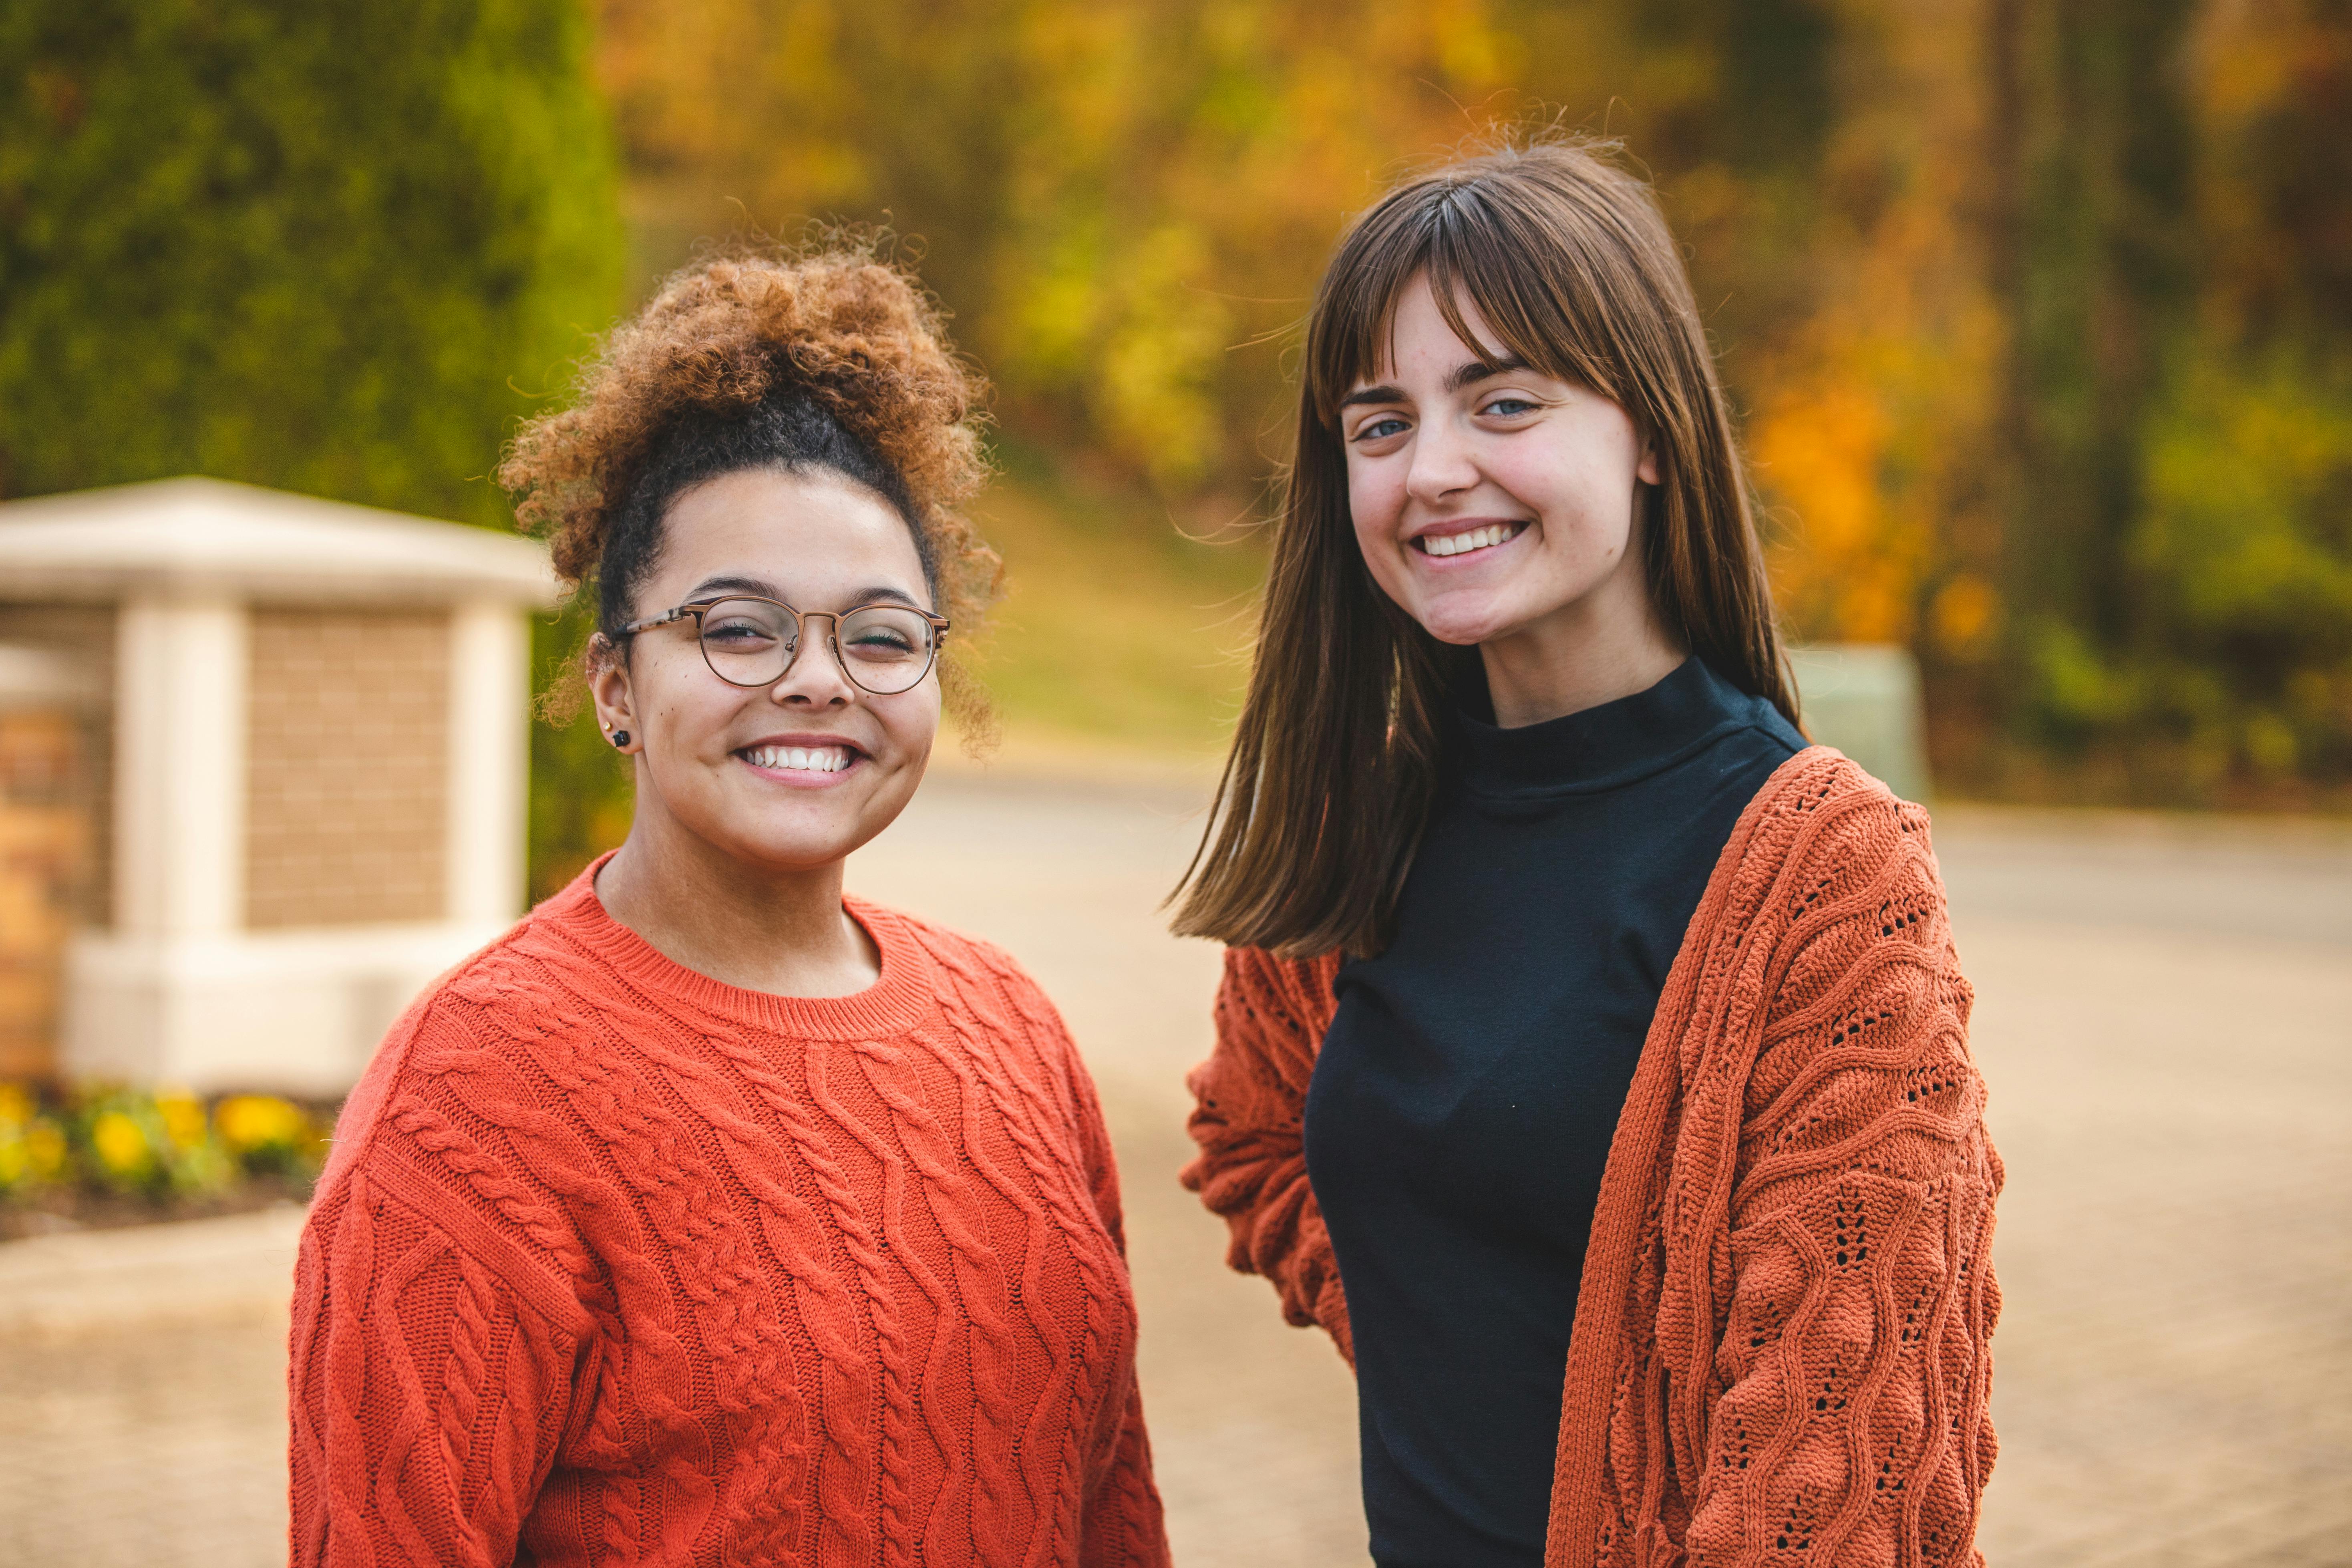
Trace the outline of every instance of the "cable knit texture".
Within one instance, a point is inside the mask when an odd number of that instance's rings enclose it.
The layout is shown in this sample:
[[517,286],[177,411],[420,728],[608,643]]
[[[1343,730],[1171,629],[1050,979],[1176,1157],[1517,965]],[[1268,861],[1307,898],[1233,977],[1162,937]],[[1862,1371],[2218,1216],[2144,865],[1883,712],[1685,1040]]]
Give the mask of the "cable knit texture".
[[499,941],[446,977],[395,1026],[344,1111],[299,1255],[291,1351],[291,1562],[306,1564],[1164,1564],[1168,1559],[1134,1374],[1135,1331],[1114,1168],[1092,1084],[1051,1004],[1001,951],[853,900],[849,907],[882,951],[882,980],[856,997],[798,1000],[740,991],[677,966],[603,912],[592,869]]
[[[1546,1560],[1550,1568],[1724,1568],[1733,1564],[1978,1564],[1973,1525],[1996,1448],[1988,1413],[1991,1336],[1999,1301],[1989,1254],[2001,1167],[1982,1127],[1984,1089],[1966,1047],[1970,991],[1958,971],[1925,810],[1899,800],[1835,751],[1814,746],[1784,763],[1744,813],[1715,870],[1667,982],[1612,1145],[1572,1323]],[[1217,1005],[1215,1055],[1192,1075],[1200,1157],[1182,1177],[1231,1226],[1233,1267],[1270,1279],[1293,1324],[1320,1323],[1349,1354],[1345,1295],[1304,1167],[1300,1117],[1339,960],[1288,963],[1255,950],[1232,950]]]

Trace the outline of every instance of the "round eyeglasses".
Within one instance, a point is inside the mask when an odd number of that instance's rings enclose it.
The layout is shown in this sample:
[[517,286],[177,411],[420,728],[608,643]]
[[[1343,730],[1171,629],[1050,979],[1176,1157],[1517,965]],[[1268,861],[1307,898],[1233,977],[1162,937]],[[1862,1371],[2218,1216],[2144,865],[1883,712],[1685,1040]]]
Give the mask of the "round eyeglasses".
[[746,688],[770,687],[782,679],[796,659],[806,623],[824,619],[833,625],[829,645],[844,674],[861,689],[875,695],[895,695],[914,688],[929,671],[950,625],[948,618],[899,604],[870,604],[842,612],[800,612],[779,601],[758,596],[732,595],[688,603],[620,628],[615,635],[624,637],[692,616],[698,622],[700,651],[711,671],[730,684]]

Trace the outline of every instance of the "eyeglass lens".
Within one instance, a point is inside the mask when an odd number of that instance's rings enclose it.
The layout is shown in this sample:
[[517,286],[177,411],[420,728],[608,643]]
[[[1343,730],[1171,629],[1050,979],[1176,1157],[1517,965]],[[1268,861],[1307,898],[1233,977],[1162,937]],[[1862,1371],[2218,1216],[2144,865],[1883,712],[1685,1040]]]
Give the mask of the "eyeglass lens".
[[[897,694],[918,685],[930,668],[933,651],[933,627],[919,613],[898,605],[867,605],[838,618],[834,638],[845,673],[859,687],[877,695]],[[795,655],[801,625],[785,607],[763,599],[728,599],[712,604],[701,617],[700,643],[711,670],[733,685],[764,687],[782,679]]]

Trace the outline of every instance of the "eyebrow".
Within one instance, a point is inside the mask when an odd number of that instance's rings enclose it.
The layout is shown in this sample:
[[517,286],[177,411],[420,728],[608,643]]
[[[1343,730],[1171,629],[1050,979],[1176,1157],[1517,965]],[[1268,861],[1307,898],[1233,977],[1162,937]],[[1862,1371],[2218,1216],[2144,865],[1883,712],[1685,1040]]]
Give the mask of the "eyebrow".
[[[745,594],[782,602],[788,602],[776,585],[763,579],[734,575],[718,575],[704,579],[688,595],[689,602],[729,593]],[[895,602],[920,610],[923,606],[920,601],[903,590],[889,586],[871,586],[859,591],[848,601],[853,607],[878,602]]]
[[717,592],[733,592],[782,600],[782,596],[773,584],[762,579],[733,575],[718,575],[704,579],[687,595],[688,601],[698,600]]
[[[1445,379],[1444,391],[1454,393],[1482,381],[1533,369],[1527,362],[1515,355],[1497,359],[1484,359],[1466,362],[1455,368]],[[1339,408],[1408,401],[1402,389],[1390,384],[1360,388],[1340,399]]]
[[1500,376],[1529,371],[1532,367],[1515,354],[1499,359],[1484,359],[1466,363],[1457,367],[1446,379],[1445,388],[1449,393],[1456,392],[1482,381]]

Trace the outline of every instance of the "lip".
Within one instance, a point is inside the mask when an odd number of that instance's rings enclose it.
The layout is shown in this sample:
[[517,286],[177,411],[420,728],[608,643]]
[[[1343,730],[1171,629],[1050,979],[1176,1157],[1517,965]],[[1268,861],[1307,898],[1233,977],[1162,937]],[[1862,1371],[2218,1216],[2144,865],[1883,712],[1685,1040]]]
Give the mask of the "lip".
[[[1465,566],[1491,558],[1526,535],[1533,526],[1530,520],[1521,517],[1496,516],[1450,519],[1416,529],[1406,536],[1403,545],[1419,564],[1433,569],[1451,568],[1458,563]],[[1436,556],[1419,547],[1422,540],[1448,539],[1492,527],[1500,527],[1517,531],[1498,543],[1461,555]]]
[[[787,732],[762,736],[734,749],[730,754],[756,775],[788,787],[806,789],[831,788],[850,777],[870,756],[863,748],[841,734],[822,732]],[[847,764],[831,773],[810,769],[770,768],[751,762],[749,753],[766,748],[838,748],[847,752]]]

